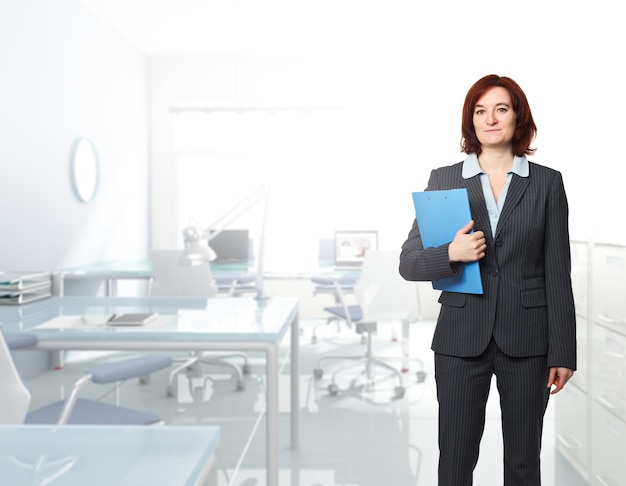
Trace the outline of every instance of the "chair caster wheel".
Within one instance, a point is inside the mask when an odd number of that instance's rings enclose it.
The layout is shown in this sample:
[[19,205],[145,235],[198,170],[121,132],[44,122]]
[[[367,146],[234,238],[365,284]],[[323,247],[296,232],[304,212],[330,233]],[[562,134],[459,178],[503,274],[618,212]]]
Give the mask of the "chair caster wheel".
[[245,383],[241,380],[237,380],[236,386],[236,390],[238,391],[242,391],[245,390]]
[[242,373],[245,375],[249,375],[250,373],[250,367],[247,363],[242,366]]
[[317,368],[313,370],[313,372],[314,378],[317,380],[321,379],[323,375],[323,371],[321,368]]
[[417,377],[417,382],[420,383],[424,382],[426,378],[427,374],[423,371],[419,371],[416,373]]
[[312,336],[311,339],[311,344],[316,344],[318,343],[318,339],[317,336]]
[[401,386],[398,386],[394,388],[395,397],[398,398],[403,398],[405,394],[405,388]]
[[332,383],[328,385],[328,390],[329,394],[333,396],[337,395],[337,394],[339,390],[337,385],[333,383]]
[[166,396],[169,397],[174,397],[175,395],[174,389],[172,386],[168,386],[166,390]]

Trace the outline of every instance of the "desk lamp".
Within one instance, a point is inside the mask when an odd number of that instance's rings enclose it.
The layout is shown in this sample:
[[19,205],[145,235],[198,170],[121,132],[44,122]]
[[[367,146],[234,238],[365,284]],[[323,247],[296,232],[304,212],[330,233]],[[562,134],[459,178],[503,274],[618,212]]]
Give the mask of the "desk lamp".
[[185,247],[181,253],[178,261],[179,265],[197,265],[214,261],[217,255],[210,245],[210,241],[218,235],[232,223],[262,200],[265,202],[263,214],[261,236],[260,236],[256,279],[257,299],[263,299],[267,298],[264,292],[263,283],[263,267],[266,226],[270,188],[267,184],[258,188],[228,211],[208,227],[202,230],[194,223],[183,230],[184,243]]
[[216,259],[217,256],[215,252],[208,244],[204,244],[199,228],[193,224],[183,229],[184,244],[185,246],[179,257],[178,262],[179,265],[199,265],[204,263],[208,263]]

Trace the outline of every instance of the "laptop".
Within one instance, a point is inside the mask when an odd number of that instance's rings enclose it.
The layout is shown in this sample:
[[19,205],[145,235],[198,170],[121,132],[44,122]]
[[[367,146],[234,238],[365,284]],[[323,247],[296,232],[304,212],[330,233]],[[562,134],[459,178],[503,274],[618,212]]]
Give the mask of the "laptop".
[[209,241],[209,244],[218,257],[211,263],[218,264],[248,264],[250,260],[250,242],[249,231],[246,229],[225,229]]
[[336,269],[353,269],[361,266],[366,252],[371,249],[373,250],[378,249],[378,234],[377,230],[336,230],[334,243],[335,247],[335,255],[334,260]]

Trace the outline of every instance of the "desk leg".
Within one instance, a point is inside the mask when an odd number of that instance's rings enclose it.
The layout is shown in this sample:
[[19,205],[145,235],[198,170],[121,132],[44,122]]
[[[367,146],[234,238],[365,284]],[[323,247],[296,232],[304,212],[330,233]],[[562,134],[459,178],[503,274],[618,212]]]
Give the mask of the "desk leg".
[[64,365],[64,350],[54,350],[50,352],[50,363],[51,367],[55,370],[59,370],[63,369]]
[[290,411],[291,419],[291,449],[299,449],[299,406],[300,398],[299,385],[300,381],[299,370],[299,344],[300,340],[299,325],[299,315],[296,315],[291,324],[291,348],[290,361],[291,367],[290,371],[291,377],[291,407]]
[[106,291],[106,297],[113,297],[117,295],[117,288],[116,281],[117,280],[113,279],[108,278],[110,279],[106,279],[106,288],[105,293]]
[[408,372],[410,368],[410,323],[408,319],[402,319],[402,337],[401,341],[402,355],[402,372]]
[[218,469],[217,462],[215,456],[216,455],[212,455],[207,464],[202,476],[200,486],[218,486],[218,479],[217,475]]
[[279,467],[279,389],[278,385],[279,381],[278,346],[272,345],[267,348],[266,357],[267,406],[266,413],[266,440],[267,470],[267,486],[278,485]]

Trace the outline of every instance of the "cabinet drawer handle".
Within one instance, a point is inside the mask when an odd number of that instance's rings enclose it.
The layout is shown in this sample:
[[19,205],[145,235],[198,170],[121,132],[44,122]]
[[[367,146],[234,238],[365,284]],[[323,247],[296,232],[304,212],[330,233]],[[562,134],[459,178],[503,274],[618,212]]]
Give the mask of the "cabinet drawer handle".
[[582,448],[582,445],[574,438],[572,438],[574,444],[570,443],[565,437],[560,434],[557,434],[557,439],[565,448],[573,450]]
[[625,322],[620,319],[617,319],[609,317],[603,314],[599,314],[595,317],[599,324],[607,326],[609,325],[613,326],[617,326],[624,327]]
[[598,395],[595,400],[609,409],[614,411],[619,410],[621,410],[621,408],[617,406],[608,400],[604,397],[600,395]]
[[598,314],[597,316],[597,320],[605,324],[611,324],[615,323],[615,320],[603,314]]
[[563,435],[557,434],[557,440],[562,444],[568,449],[572,449],[572,448],[571,444],[562,436]]
[[613,478],[611,478],[611,483],[607,482],[602,476],[598,475],[595,476],[596,482],[597,482],[602,486],[611,486],[613,485],[618,486],[622,486],[621,482],[616,480]]

